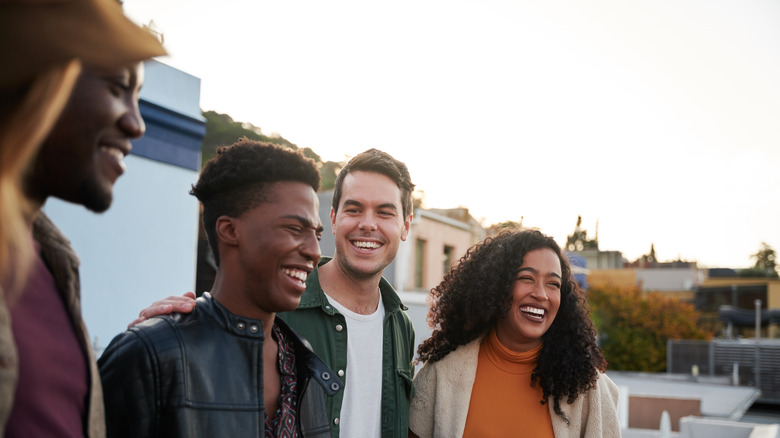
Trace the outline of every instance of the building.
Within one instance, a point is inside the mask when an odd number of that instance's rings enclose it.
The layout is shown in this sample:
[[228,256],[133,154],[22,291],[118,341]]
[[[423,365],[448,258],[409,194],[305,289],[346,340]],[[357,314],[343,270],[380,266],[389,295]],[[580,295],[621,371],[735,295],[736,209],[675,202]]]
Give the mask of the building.
[[467,209],[437,210],[416,208],[407,243],[407,251],[399,251],[397,262],[405,267],[402,271],[405,275],[401,278],[397,278],[401,289],[405,291],[414,291],[426,293],[439,284],[445,275],[473,245],[484,238],[485,232],[479,223],[471,217]]
[[665,410],[670,416],[670,431],[681,432],[681,419],[694,417],[733,422],[740,420],[760,393],[757,389],[730,385],[728,379],[703,376],[695,377],[688,374],[646,373],[619,371],[607,371],[607,375],[616,383],[621,390],[618,407],[624,436],[647,436],[639,433],[643,430],[658,430],[662,414]]
[[466,208],[444,209],[428,209],[416,208],[414,218],[407,241],[402,243],[395,260],[385,271],[385,277],[395,285],[402,300],[408,308],[407,312],[415,328],[415,346],[431,336],[432,330],[427,323],[428,304],[427,299],[429,291],[440,283],[447,271],[458,262],[471,246],[485,238],[485,230],[469,213]]
[[586,260],[585,267],[588,273],[587,281],[590,286],[601,287],[638,288],[646,293],[656,293],[669,297],[688,302],[693,302],[696,289],[706,280],[706,272],[698,268],[696,262],[675,261],[671,262],[649,262],[640,260],[630,263],[624,260],[619,251],[601,251],[596,248],[573,252]]
[[626,262],[620,251],[604,251],[594,248],[589,248],[576,251],[572,251],[572,253],[584,258],[587,269],[591,271],[598,270],[607,270],[622,269]]
[[[780,278],[722,277],[710,277],[706,279],[696,288],[694,301],[696,308],[702,315],[701,319],[702,323],[714,327],[727,326],[727,332],[722,334],[726,338],[747,337],[755,337],[754,318],[749,318],[744,323],[741,314],[747,312],[751,313],[756,311],[756,300],[760,301],[760,310],[764,313],[761,337],[766,338],[780,338],[780,327],[775,320],[771,318],[772,314],[780,309]],[[724,305],[731,308],[725,310]]]
[[705,281],[705,273],[697,267],[695,262],[687,263],[674,263],[657,263],[652,266],[642,267],[626,267],[618,269],[609,269],[593,270],[589,268],[588,283],[593,286],[604,286],[609,285],[628,288],[633,287],[638,287],[644,292],[658,293],[665,296],[693,303],[696,289]]

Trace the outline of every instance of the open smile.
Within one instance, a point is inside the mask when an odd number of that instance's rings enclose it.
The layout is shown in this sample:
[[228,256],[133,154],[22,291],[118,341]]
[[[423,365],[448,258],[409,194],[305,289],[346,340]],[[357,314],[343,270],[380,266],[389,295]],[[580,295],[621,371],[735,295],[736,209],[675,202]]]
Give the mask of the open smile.
[[308,273],[304,271],[297,270],[291,269],[282,269],[283,273],[288,276],[300,282],[301,283],[305,283],[308,277]]
[[313,270],[313,264],[305,268],[297,267],[286,267],[282,268],[282,273],[294,283],[298,287],[301,289],[305,289],[305,284],[311,271]]
[[541,308],[530,306],[521,306],[519,310],[522,312],[525,317],[531,320],[536,322],[540,322],[544,320],[546,314],[546,310]]
[[113,171],[115,174],[115,178],[122,175],[126,171],[126,166],[123,158],[130,153],[131,147],[130,143],[126,141],[112,140],[106,140],[100,142],[98,146],[98,150],[102,158]]
[[350,243],[355,247],[359,249],[366,250],[371,250],[379,248],[385,244],[378,242],[374,241],[358,240],[351,240]]

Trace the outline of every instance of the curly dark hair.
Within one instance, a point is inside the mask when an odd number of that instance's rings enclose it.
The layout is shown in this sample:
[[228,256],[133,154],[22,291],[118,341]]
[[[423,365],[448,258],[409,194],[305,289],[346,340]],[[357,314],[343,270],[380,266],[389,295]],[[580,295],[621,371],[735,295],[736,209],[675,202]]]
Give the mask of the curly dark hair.
[[583,293],[573,278],[569,262],[554,239],[536,230],[505,231],[474,246],[462,257],[458,266],[450,271],[439,285],[433,289],[428,299],[431,304],[427,319],[434,332],[418,349],[419,360],[434,363],[459,347],[486,335],[508,311],[511,302],[513,285],[525,254],[533,250],[548,248],[554,251],[561,261],[562,275],[561,300],[557,315],[547,332],[542,336],[543,344],[537,364],[532,375],[532,386],[540,385],[543,391],[542,405],[551,396],[554,402],[554,412],[568,422],[560,407],[559,400],[564,398],[570,405],[579,396],[595,386],[599,371],[605,372],[607,362],[596,342],[596,334]]
[[237,217],[260,204],[269,201],[267,188],[272,184],[278,182],[302,182],[312,187],[315,191],[319,190],[321,178],[316,164],[311,158],[306,158],[300,150],[295,150],[268,143],[253,141],[245,137],[238,140],[235,144],[218,148],[216,156],[207,162],[201,173],[197,184],[192,186],[190,194],[196,196],[203,205],[203,217],[204,227],[217,264],[219,266],[219,258],[216,234],[216,221],[221,216]]
[[351,172],[358,171],[374,172],[384,175],[393,180],[401,191],[401,198],[404,218],[408,217],[412,210],[412,193],[415,186],[412,182],[407,166],[402,162],[394,158],[385,152],[372,148],[353,157],[340,171],[336,178],[332,202],[332,209],[337,213],[341,197],[344,178]]

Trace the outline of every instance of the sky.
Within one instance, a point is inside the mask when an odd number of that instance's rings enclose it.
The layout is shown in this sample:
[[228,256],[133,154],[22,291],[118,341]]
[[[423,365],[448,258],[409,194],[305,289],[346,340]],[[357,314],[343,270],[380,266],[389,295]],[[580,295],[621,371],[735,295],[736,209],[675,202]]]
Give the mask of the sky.
[[299,146],[311,148],[325,160],[341,161],[374,146],[405,162],[428,208],[465,207],[485,225],[510,220],[541,229],[563,244],[580,217],[591,238],[598,231],[600,249],[620,251],[631,261],[654,248],[659,261],[694,260],[702,267],[748,267],[763,241],[780,250],[780,2],[743,0],[550,0],[408,1],[124,0],[125,13],[138,24],[150,24],[163,33],[168,55],[158,60],[201,78],[201,106],[259,126],[266,135],[277,133]]

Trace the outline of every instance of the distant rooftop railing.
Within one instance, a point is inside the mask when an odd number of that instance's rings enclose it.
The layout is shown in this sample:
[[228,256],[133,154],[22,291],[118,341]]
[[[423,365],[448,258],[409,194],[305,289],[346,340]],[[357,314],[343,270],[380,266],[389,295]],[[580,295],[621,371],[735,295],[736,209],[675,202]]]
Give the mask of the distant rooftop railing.
[[669,340],[667,344],[667,373],[686,374],[698,372],[701,376],[730,376],[733,384],[758,388],[761,392],[758,402],[780,405],[780,340],[774,339],[751,340],[739,339],[735,340],[725,339],[717,339],[710,341],[678,340]]

